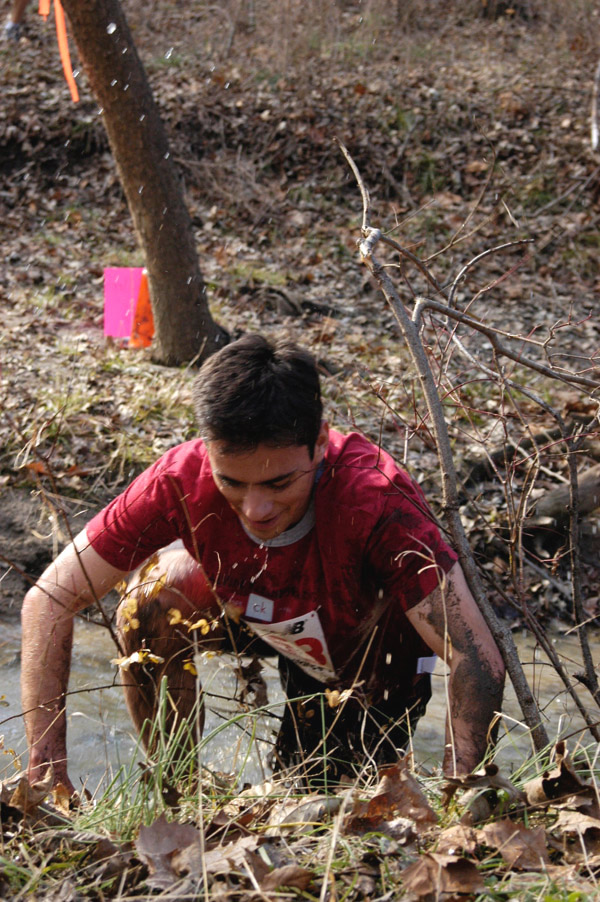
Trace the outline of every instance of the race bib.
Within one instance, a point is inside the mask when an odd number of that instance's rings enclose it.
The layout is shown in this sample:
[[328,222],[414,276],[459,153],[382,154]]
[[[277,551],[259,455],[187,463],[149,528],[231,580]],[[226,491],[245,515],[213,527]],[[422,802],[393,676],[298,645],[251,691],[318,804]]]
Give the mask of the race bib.
[[[304,615],[277,623],[259,623],[246,621],[247,626],[258,636],[277,651],[291,660],[312,677],[322,682],[331,681],[336,675],[331,660],[320,619],[316,610]],[[267,600],[251,594],[245,611],[248,616],[261,616],[255,612],[259,598],[261,603]]]

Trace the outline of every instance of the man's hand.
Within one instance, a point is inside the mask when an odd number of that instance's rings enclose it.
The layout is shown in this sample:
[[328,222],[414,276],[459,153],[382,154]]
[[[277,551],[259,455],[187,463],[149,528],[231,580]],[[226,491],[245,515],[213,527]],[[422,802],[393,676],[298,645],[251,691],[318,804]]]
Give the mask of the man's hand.
[[445,660],[450,669],[449,680],[449,700],[443,768],[448,777],[469,773],[482,763],[487,747],[489,727],[495,713],[501,709],[505,669],[501,655],[467,585],[460,564],[455,564],[441,585],[426,598],[407,612],[408,619],[433,652]]
[[49,765],[53,765],[53,786],[62,783],[70,790],[74,790],[67,771],[65,700],[70,669],[74,614],[103,596],[126,574],[108,564],[91,548],[84,530],[75,539],[46,570],[25,597],[22,610],[22,669],[21,680],[22,700],[29,751],[28,775],[31,782],[41,781]]

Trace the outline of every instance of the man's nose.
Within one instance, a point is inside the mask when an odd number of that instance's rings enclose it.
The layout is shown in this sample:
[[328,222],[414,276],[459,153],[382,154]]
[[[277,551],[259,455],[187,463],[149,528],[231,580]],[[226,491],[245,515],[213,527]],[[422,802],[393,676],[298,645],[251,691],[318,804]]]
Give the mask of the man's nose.
[[273,514],[273,504],[269,494],[264,489],[258,488],[249,488],[244,497],[242,504],[242,513],[248,520],[259,521],[269,519]]

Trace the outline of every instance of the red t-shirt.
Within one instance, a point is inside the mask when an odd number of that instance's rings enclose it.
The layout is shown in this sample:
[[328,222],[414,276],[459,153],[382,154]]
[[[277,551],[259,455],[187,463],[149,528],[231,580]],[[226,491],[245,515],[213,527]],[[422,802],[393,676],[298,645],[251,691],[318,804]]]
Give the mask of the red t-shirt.
[[274,540],[261,543],[249,536],[215,484],[204,444],[200,439],[172,448],[87,524],[87,535],[94,549],[111,565],[129,572],[160,548],[179,538],[193,557],[199,561],[223,602],[236,605],[249,628],[320,681],[345,686],[357,678],[376,696],[405,684],[415,674],[418,658],[432,655],[406,618],[404,612],[428,596],[457,558],[442,538],[420,489],[389,455],[356,433],[345,436],[334,431],[315,486],[312,505],[302,522]]

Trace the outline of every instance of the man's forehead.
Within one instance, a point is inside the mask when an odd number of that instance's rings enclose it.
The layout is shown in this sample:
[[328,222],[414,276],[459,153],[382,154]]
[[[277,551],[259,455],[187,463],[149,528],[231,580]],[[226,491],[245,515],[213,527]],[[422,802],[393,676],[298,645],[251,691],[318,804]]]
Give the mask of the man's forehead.
[[214,439],[209,439],[204,441],[205,446],[213,456],[218,456],[224,458],[239,459],[257,455],[274,456],[278,457],[287,455],[295,456],[304,452],[308,453],[308,445],[287,444],[283,445],[279,444],[263,443],[253,446],[235,445],[224,440]]
[[253,471],[280,473],[293,472],[311,461],[307,445],[297,445],[275,446],[262,444],[253,449],[233,449],[224,442],[214,440],[206,443],[212,469],[227,475],[227,471],[238,472],[246,470]]

